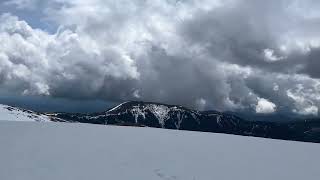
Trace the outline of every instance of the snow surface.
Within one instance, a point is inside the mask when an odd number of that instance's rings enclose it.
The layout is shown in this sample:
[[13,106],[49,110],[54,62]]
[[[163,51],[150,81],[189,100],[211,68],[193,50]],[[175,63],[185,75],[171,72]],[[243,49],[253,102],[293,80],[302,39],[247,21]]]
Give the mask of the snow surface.
[[45,115],[38,114],[32,111],[9,106],[0,104],[0,120],[20,121],[32,121],[49,122],[51,118]]
[[320,144],[305,143],[228,135],[209,133],[178,131],[148,128],[142,128],[107,126],[81,124],[49,123],[21,122],[12,122],[0,121],[0,180],[75,180],[101,179],[116,180],[242,180],[286,180],[319,179],[320,175],[319,167],[320,159]]

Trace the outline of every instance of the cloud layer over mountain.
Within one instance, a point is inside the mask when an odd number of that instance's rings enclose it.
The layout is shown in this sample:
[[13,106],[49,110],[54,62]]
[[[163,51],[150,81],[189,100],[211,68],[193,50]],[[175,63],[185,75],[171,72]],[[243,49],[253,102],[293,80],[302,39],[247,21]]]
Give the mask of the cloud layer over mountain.
[[[263,113],[284,112],[307,115],[317,115],[320,104],[320,22],[320,1],[272,0],[266,1],[244,0],[122,0],[116,1],[106,0],[50,0],[46,1],[34,0],[7,0],[0,6],[16,10],[1,14],[0,20],[0,90],[27,95],[41,95],[77,99],[103,99],[111,101],[140,100],[180,104],[201,109],[213,108],[220,110],[245,110]],[[23,16],[18,17],[17,13],[32,14],[39,13],[37,17],[43,18],[34,21],[56,27],[56,32],[51,32],[41,27],[31,26]]]

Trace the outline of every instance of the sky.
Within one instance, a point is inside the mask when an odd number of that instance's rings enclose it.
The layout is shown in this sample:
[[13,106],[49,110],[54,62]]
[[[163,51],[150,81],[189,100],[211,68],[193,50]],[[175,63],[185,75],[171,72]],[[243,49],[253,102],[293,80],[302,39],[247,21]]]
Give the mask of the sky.
[[[253,0],[98,0],[5,0],[0,2],[0,99],[11,99],[11,105],[27,97],[35,100],[35,104],[42,99],[48,102],[59,100],[70,102],[70,106],[78,106],[100,101],[102,106],[130,100],[151,101],[182,105],[200,110],[213,109],[223,111],[242,111],[260,114],[273,114],[278,113],[294,115],[305,115],[318,116],[320,104],[320,42],[320,1],[312,0],[271,0],[265,1]],[[28,104],[28,100],[23,102]]]

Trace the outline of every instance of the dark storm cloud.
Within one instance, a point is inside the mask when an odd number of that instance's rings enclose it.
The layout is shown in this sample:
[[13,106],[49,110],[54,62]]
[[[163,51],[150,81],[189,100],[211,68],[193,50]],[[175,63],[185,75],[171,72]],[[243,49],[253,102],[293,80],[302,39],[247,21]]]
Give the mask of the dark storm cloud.
[[320,69],[319,71],[320,65],[320,49],[318,48],[316,49],[312,49],[305,59],[305,61],[304,68],[300,71],[303,73],[309,74],[311,77],[316,78],[320,78]]
[[320,14],[317,10],[320,6],[318,1],[271,0],[267,1],[240,0],[164,1],[160,0],[140,1],[65,0],[36,1],[32,0],[7,0],[5,6],[16,6],[20,11],[41,8],[45,23],[57,25],[59,27],[56,34],[32,27],[22,18],[18,19],[14,14],[3,14],[0,19],[0,43],[0,77],[1,89],[27,95],[42,95],[72,99],[102,99],[116,101],[135,100],[156,101],[184,105],[201,109],[214,108],[220,110],[250,110],[259,113],[286,112],[317,115],[320,102],[320,84],[318,66],[320,39]]
[[[194,44],[199,44],[199,46],[206,46],[208,51],[212,56],[228,62],[238,64],[242,66],[250,66],[263,69],[268,71],[284,73],[290,73],[300,66],[306,63],[309,53],[300,52],[302,47],[287,47],[292,48],[288,54],[282,48],[286,48],[286,38],[292,38],[292,42],[291,46],[300,46],[293,43],[300,43],[306,47],[303,48],[311,48],[309,42],[304,42],[302,38],[310,36],[311,42],[314,38],[318,39],[319,33],[314,30],[320,28],[320,17],[310,19],[303,16],[299,16],[290,10],[293,1],[262,1],[250,0],[248,1],[239,1],[227,7],[207,12],[199,12],[195,17],[183,24],[180,28],[186,38]],[[268,59],[265,55],[265,50],[272,50],[275,60],[271,63],[272,59]]]

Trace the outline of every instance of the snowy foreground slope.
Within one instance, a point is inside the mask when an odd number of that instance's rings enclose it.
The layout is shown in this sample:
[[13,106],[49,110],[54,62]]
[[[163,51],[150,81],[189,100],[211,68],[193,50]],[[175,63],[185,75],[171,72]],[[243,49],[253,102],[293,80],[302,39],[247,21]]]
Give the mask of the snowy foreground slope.
[[275,140],[209,133],[176,131],[159,129],[89,125],[83,124],[48,123],[22,122],[12,122],[0,121],[0,180],[80,180],[97,179],[120,180],[250,180],[286,180],[319,179],[320,144],[305,143]]

